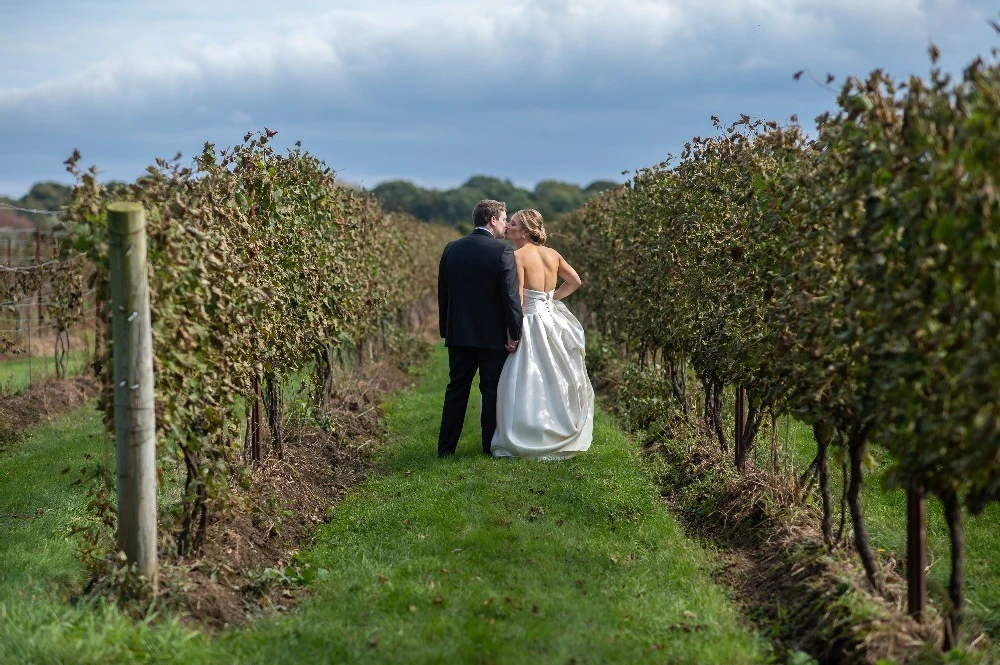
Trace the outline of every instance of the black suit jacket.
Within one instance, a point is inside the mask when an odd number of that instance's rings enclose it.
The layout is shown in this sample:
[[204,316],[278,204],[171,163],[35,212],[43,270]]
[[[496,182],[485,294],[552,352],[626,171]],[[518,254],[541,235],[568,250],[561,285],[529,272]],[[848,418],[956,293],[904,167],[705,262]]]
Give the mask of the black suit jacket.
[[447,346],[463,346],[504,350],[508,333],[512,340],[521,340],[522,315],[517,274],[512,248],[502,241],[494,238],[487,230],[478,228],[469,235],[448,243],[441,256],[438,280],[438,297],[440,321],[440,332]]

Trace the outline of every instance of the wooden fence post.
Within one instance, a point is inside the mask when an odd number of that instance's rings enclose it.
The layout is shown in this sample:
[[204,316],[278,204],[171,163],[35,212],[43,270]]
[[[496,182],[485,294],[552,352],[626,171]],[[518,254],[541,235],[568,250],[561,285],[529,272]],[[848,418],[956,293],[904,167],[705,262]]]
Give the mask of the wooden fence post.
[[31,320],[30,322],[31,311],[29,306],[26,318],[27,322],[27,343],[26,347],[27,353],[27,362],[28,386],[32,385],[32,366],[31,343]]
[[909,615],[920,621],[926,608],[926,503],[923,489],[914,478],[910,478],[907,483],[906,491],[907,509],[907,557],[906,561],[908,610]]
[[146,253],[145,216],[141,203],[116,202],[108,205],[108,214],[114,372],[114,423],[117,463],[118,526],[117,543],[120,550],[125,552],[128,561],[152,584],[155,578],[157,563],[155,429],[152,351]]
[[262,458],[261,442],[262,436],[262,409],[261,378],[258,371],[255,369],[251,379],[252,392],[253,392],[249,427],[250,431],[250,437],[249,458],[251,462],[259,462]]
[[[42,263],[41,248],[42,238],[40,226],[36,226],[35,243],[35,259],[36,265]],[[37,306],[38,326],[40,330],[43,319],[43,300],[41,286],[40,286],[36,293],[37,293]]]
[[745,445],[746,417],[746,389],[741,385],[737,385],[735,391],[734,432],[735,446],[735,463],[739,471],[745,471],[746,453]]

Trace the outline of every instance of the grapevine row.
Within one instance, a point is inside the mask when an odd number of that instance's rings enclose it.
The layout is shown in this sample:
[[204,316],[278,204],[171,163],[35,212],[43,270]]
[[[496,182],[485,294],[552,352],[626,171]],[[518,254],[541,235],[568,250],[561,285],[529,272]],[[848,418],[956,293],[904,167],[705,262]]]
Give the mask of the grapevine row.
[[[786,125],[743,117],[714,135],[690,140],[681,156],[638,172],[626,186],[605,195],[560,220],[568,254],[593,286],[584,296],[601,327],[636,358],[660,357],[679,403],[688,409],[685,376],[692,372],[703,386],[704,408],[699,417],[743,470],[765,414],[790,414],[812,425],[818,444],[817,464],[823,499],[823,534],[832,540],[828,464],[831,446],[843,449],[849,462],[848,498],[857,548],[873,587],[881,586],[859,501],[867,447],[877,442],[894,460],[890,480],[926,489],[942,500],[952,540],[951,628],[956,630],[961,612],[964,540],[961,505],[975,513],[1000,496],[1000,291],[1000,65],[977,59],[955,81],[935,67],[929,75],[900,82],[881,71],[844,83],[836,110],[819,118],[817,134],[810,138],[796,122]],[[734,441],[722,426],[722,398],[729,386],[740,401]]]
[[[282,387],[292,376],[313,376],[313,395],[319,406],[328,397],[331,366],[337,353],[385,335],[387,326],[404,325],[415,307],[424,306],[436,283],[436,255],[454,232],[400,215],[386,215],[371,195],[339,183],[325,163],[296,146],[283,155],[272,148],[270,133],[248,134],[241,145],[221,151],[208,143],[190,167],[161,159],[133,184],[110,193],[97,181],[94,169],[82,171],[75,154],[68,166],[78,179],[65,220],[71,239],[64,252],[85,252],[94,269],[89,276],[77,275],[76,289],[96,288],[98,294],[108,294],[108,250],[105,206],[110,199],[140,202],[146,210],[159,468],[180,490],[161,499],[160,521],[169,549],[182,556],[198,553],[213,514],[229,502],[231,482],[248,456],[251,463],[260,456],[259,442],[245,450],[244,430],[259,430],[261,400],[277,453],[281,455]],[[104,386],[102,403],[111,427],[111,345],[109,303],[102,302],[104,327],[95,368]]]

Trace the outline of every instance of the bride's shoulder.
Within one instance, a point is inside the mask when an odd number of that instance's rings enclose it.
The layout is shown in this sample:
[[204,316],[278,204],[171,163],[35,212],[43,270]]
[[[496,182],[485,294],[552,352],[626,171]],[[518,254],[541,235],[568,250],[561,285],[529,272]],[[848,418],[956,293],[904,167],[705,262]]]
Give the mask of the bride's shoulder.
[[539,250],[543,252],[546,257],[561,258],[561,254],[556,250],[550,247],[539,246]]

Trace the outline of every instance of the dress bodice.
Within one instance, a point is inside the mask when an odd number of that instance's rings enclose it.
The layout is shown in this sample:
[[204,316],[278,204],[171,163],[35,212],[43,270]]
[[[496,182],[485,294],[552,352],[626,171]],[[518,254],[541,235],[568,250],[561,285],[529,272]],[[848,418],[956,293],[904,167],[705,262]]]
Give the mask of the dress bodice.
[[523,313],[526,315],[537,312],[544,309],[551,312],[555,302],[553,296],[555,291],[538,291],[525,288],[523,291]]

